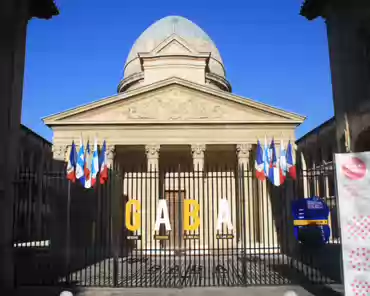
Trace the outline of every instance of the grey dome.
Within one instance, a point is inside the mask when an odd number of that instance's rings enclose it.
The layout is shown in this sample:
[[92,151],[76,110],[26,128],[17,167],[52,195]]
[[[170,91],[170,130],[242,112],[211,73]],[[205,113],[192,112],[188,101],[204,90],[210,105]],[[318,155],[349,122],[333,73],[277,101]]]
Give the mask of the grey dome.
[[167,16],[157,21],[149,27],[141,34],[132,47],[125,64],[124,76],[127,77],[133,74],[141,72],[141,65],[138,57],[138,53],[150,52],[152,50],[167,38],[173,34],[177,35],[184,39],[187,43],[200,53],[210,53],[211,57],[209,63],[209,68],[210,72],[225,78],[225,72],[223,63],[219,52],[213,41],[210,38],[201,28],[186,18],[179,16]]

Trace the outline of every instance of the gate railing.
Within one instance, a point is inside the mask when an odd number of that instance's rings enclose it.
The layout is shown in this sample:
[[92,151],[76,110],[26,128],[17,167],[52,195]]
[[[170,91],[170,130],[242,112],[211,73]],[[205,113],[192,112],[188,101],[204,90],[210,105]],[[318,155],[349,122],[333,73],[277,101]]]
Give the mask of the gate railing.
[[[14,249],[16,260],[16,285],[56,285],[66,283],[87,286],[134,287],[158,287],[271,285],[288,284],[303,280],[313,283],[331,283],[339,280],[339,257],[340,241],[336,216],[336,202],[332,189],[333,171],[327,169],[300,173],[296,182],[288,177],[283,185],[274,188],[269,181],[261,182],[256,179],[253,172],[240,167],[208,167],[203,171],[178,167],[174,169],[159,170],[127,169],[120,171],[109,171],[108,183],[86,190],[78,183],[68,183],[63,170],[52,172],[34,172],[22,170],[18,173],[15,182],[14,233]],[[290,206],[292,201],[307,194],[320,196],[327,202],[331,210],[331,222],[332,235],[329,244],[318,250],[304,249],[294,238]]]

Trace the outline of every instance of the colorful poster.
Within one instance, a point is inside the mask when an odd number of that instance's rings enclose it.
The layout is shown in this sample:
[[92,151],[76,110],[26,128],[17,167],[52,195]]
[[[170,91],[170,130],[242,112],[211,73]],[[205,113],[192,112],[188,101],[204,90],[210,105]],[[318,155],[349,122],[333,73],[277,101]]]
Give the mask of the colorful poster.
[[339,206],[343,261],[343,271],[346,296],[365,295],[370,295],[370,176],[369,172],[370,166],[370,152],[357,153],[335,154],[337,185],[337,193]]

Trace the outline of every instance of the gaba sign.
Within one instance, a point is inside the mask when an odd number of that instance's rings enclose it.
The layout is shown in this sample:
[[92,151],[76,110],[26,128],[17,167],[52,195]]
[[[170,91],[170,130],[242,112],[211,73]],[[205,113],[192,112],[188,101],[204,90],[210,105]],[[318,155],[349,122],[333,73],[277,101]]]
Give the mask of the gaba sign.
[[292,213],[294,221],[294,234],[297,240],[306,245],[315,246],[321,245],[327,243],[329,239],[330,235],[330,229],[328,221],[329,213],[329,209],[325,202],[321,199],[315,196],[310,198],[303,198],[292,202]]
[[[199,229],[200,225],[200,216],[199,218],[200,206],[196,200],[188,199],[184,199],[183,224],[184,231],[195,231]],[[141,203],[137,200],[129,200],[126,205],[126,213],[125,218],[126,228],[132,232],[137,231],[141,228]],[[159,231],[161,226],[163,224],[166,231],[171,231],[172,229],[169,217],[169,213],[166,200],[164,199],[160,199],[157,206],[156,217],[154,227],[154,231]],[[233,227],[231,218],[231,214],[229,202],[227,199],[221,199],[219,203],[219,210],[217,221],[217,226],[216,230],[221,230],[224,223],[226,225],[228,230],[232,231]]]

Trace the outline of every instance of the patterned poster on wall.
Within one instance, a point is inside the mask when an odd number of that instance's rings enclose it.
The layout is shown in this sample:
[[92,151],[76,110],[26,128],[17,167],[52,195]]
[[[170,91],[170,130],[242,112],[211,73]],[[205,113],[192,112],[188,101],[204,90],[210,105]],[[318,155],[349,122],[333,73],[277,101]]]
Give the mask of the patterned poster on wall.
[[370,152],[363,152],[361,153],[356,153],[336,154],[335,157],[338,197],[341,227],[343,262],[343,270],[345,286],[345,295],[370,295],[370,175],[369,171],[370,167]]

